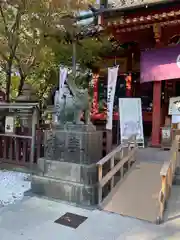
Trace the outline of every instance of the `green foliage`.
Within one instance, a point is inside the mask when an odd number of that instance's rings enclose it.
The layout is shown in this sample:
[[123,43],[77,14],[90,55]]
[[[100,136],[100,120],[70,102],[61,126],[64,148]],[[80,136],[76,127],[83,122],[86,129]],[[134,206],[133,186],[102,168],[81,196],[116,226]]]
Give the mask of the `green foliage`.
[[12,78],[11,85],[11,90],[10,95],[11,93],[11,98],[12,100],[16,99],[16,98],[18,94],[18,90],[20,79],[20,77],[19,76],[15,76],[15,75],[10,78]]
[[[1,69],[0,74],[0,85],[6,89],[7,95],[9,90],[12,99],[15,99],[20,92],[25,81],[31,83],[36,90],[40,100],[42,103],[48,96],[48,94],[53,87],[58,84],[59,68],[60,64],[70,67],[72,66],[72,57],[73,53],[72,44],[68,44],[67,37],[70,41],[74,41],[74,34],[82,30],[80,26],[74,26],[74,19],[66,16],[73,15],[75,10],[86,9],[88,4],[95,1],[78,1],[72,0],[68,1],[62,0],[27,0],[18,0],[4,1],[6,0],[0,2],[0,65]],[[101,59],[102,52],[106,50],[109,46],[109,42],[106,38],[102,38],[102,42],[97,40],[96,37],[82,39],[76,42],[76,60],[83,72],[88,72],[88,70],[98,66],[98,63]],[[86,88],[89,81],[89,76],[88,74],[76,79],[79,85]],[[8,77],[11,72],[19,72],[19,75],[10,74],[9,79]]]

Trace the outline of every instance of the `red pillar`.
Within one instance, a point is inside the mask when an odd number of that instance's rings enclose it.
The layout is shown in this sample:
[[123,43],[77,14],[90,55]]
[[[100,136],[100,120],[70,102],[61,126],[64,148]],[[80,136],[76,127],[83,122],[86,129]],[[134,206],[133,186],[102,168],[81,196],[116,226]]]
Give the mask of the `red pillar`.
[[160,146],[160,134],[161,116],[161,81],[155,81],[153,84],[153,107],[152,124],[152,146],[156,147]]
[[93,74],[93,99],[92,110],[92,114],[94,114],[98,113],[98,82],[99,74]]

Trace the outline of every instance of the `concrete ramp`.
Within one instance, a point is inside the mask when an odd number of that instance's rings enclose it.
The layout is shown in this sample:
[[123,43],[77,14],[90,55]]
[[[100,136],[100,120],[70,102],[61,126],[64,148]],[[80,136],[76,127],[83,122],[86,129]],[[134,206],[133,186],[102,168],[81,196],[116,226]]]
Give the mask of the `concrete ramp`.
[[156,149],[146,149],[140,150],[137,154],[137,161],[125,177],[113,190],[108,196],[102,204],[102,208],[107,211],[108,211],[136,218],[152,222],[156,222],[159,212],[159,206],[158,202],[159,192],[161,188],[160,170],[165,159],[169,154]]

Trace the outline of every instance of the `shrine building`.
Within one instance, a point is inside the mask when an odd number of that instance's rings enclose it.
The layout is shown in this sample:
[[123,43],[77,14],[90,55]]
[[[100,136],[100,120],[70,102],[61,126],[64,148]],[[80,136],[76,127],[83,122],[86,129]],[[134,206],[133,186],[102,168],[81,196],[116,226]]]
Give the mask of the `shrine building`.
[[99,73],[94,76],[94,93],[93,112],[92,117],[94,121],[102,120],[106,119],[105,103],[107,94],[107,69],[115,64],[119,66],[119,70],[116,89],[114,105],[114,122],[119,121],[118,110],[118,98],[125,97],[140,97],[142,100],[142,104],[144,131],[144,135],[150,139],[152,146],[158,147],[160,143],[161,127],[163,127],[168,114],[169,98],[175,96],[180,96],[180,18],[180,1],[152,0],[116,0],[107,2],[102,0],[101,6],[104,10],[100,18],[100,24],[104,27],[109,39],[116,47],[113,52],[108,54],[101,63],[101,67]]

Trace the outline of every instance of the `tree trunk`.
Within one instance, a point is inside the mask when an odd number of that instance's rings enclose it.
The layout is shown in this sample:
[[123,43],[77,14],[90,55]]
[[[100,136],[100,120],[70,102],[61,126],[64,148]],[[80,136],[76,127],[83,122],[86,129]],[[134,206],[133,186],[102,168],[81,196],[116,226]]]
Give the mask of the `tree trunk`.
[[18,90],[18,96],[21,94],[23,86],[25,81],[25,77],[23,76],[21,76]]
[[7,70],[9,71],[6,72],[6,101],[9,102],[10,100],[10,95],[11,81],[11,68]]

